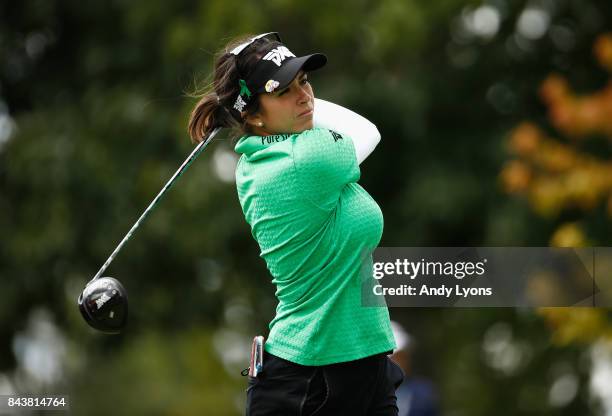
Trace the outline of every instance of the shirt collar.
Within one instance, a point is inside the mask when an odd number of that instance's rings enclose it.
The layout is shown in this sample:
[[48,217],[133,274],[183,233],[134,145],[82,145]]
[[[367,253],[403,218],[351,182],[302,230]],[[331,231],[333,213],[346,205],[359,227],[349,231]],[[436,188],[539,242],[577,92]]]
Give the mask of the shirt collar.
[[237,153],[249,155],[257,151],[284,141],[291,137],[291,134],[277,134],[279,135],[257,136],[245,136],[241,137],[235,147],[235,150]]

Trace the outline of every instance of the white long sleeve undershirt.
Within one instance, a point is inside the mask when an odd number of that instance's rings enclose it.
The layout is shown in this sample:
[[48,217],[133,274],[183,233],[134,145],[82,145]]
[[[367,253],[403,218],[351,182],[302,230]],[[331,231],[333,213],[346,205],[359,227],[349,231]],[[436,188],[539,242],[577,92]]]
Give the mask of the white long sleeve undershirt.
[[358,164],[360,164],[370,155],[382,138],[376,126],[364,117],[348,109],[336,104],[315,97],[313,120],[315,127],[325,128],[350,137],[353,141],[356,153]]

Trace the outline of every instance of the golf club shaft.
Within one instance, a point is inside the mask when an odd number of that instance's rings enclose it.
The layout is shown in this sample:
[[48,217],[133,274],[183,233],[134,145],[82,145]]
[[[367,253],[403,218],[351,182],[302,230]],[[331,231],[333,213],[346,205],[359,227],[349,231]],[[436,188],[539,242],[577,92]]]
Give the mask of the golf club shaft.
[[104,272],[124,245],[129,239],[140,224],[152,210],[167,190],[172,186],[175,181],[191,164],[210,142],[221,129],[222,128],[217,128],[211,132],[207,139],[199,143],[188,157],[170,179],[146,209],[112,253],[90,282],[90,283],[99,278]]

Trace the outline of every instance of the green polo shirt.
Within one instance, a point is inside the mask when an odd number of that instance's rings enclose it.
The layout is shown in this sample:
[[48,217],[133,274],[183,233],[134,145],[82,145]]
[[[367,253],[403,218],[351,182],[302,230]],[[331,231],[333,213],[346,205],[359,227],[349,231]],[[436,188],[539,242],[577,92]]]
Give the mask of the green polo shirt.
[[[304,365],[323,365],[353,360],[392,350],[395,346],[387,308],[361,306],[361,279],[362,255],[378,246],[383,228],[383,218],[379,206],[357,182],[360,174],[352,139],[329,130],[316,128],[299,134],[242,137],[234,148],[241,155],[236,171],[238,197],[246,219],[257,242],[277,289],[276,294],[279,301],[265,346],[266,351],[289,361]],[[371,255],[365,264],[371,266]]]

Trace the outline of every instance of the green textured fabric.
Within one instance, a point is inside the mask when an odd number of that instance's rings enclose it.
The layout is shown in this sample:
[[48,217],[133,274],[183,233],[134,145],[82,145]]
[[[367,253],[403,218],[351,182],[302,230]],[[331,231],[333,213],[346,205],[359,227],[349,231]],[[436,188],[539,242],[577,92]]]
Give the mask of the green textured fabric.
[[[383,228],[383,218],[379,206],[357,182],[360,173],[352,140],[329,130],[316,128],[292,135],[242,137],[234,148],[241,155],[236,171],[237,190],[242,209],[277,288],[276,295],[279,301],[265,346],[268,352],[301,365],[323,365],[354,360],[395,348],[387,307],[366,307],[361,305],[361,280],[362,254],[378,246]],[[365,263],[371,270],[371,255]]]

